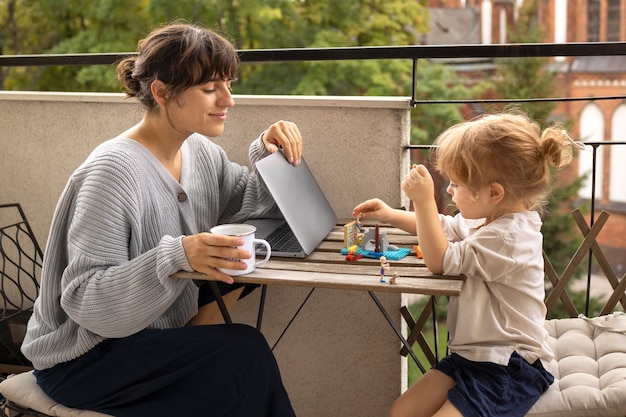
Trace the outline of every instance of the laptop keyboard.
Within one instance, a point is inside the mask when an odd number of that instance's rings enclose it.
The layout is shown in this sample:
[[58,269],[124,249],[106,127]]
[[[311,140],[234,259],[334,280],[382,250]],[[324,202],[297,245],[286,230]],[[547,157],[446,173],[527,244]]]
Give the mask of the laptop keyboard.
[[303,250],[297,239],[291,230],[288,224],[285,222],[268,236],[266,240],[269,242],[273,252],[298,252]]

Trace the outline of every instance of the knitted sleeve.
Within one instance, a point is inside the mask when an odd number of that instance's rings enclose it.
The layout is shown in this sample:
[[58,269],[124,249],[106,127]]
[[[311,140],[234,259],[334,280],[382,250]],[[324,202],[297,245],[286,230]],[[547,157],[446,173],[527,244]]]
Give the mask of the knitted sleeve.
[[175,271],[189,268],[182,246],[180,229],[174,225],[169,226],[168,218],[177,218],[176,208],[167,203],[171,200],[166,187],[160,187],[141,160],[120,152],[113,156],[105,155],[75,176],[78,188],[73,203],[73,211],[66,214],[72,218],[68,226],[68,262],[62,276],[61,306],[71,319],[90,331],[105,337],[123,337],[147,327],[165,312],[184,289],[186,282],[167,278]]

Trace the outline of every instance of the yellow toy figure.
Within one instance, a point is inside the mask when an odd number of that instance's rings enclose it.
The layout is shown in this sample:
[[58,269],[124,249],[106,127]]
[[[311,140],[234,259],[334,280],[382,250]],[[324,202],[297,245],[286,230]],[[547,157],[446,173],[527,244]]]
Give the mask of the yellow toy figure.
[[384,283],[385,282],[385,272],[390,269],[390,265],[387,261],[386,263],[386,257],[384,256],[379,257],[380,263],[380,282]]

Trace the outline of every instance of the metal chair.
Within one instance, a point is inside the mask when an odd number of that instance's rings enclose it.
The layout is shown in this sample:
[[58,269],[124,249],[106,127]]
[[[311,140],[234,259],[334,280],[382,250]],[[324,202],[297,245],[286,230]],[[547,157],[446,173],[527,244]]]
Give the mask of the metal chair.
[[42,251],[19,204],[2,204],[0,208],[0,353],[0,374],[21,372],[32,369],[32,364],[20,353],[20,348],[26,329],[26,324],[32,312],[32,306],[38,294],[39,287],[38,278],[41,272],[42,260]]
[[91,411],[71,409],[53,401],[41,391],[32,372],[32,364],[21,354],[20,347],[25,335],[27,322],[32,312],[33,304],[39,292],[39,278],[41,273],[43,254],[22,208],[18,203],[0,204],[0,374],[1,378],[0,391],[3,397],[0,403],[0,417],[19,417],[23,416],[42,417],[107,417],[103,414]]

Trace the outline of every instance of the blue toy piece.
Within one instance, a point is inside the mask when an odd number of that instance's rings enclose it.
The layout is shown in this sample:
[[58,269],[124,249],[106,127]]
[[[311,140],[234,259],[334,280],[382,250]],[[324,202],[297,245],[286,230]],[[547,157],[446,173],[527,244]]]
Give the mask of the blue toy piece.
[[[389,250],[385,252],[366,251],[359,247],[356,249],[355,253],[364,257],[369,258],[378,259],[382,256],[384,256],[389,260],[399,260],[403,258],[410,253],[410,249],[406,248],[399,248],[395,250]],[[341,249],[341,255],[348,255],[348,249],[346,248]]]

